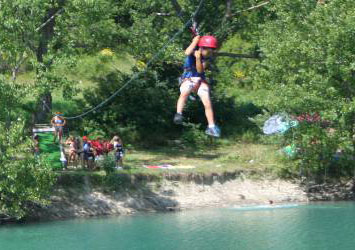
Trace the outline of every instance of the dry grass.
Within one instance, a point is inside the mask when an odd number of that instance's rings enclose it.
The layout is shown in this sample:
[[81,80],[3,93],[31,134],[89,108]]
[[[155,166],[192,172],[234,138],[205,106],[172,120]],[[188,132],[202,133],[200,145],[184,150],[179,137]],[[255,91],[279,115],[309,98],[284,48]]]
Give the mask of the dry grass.
[[[136,172],[141,172],[152,173],[165,171],[174,172],[191,172],[206,173],[231,171],[240,170],[246,170],[258,172],[268,172],[276,170],[282,165],[278,151],[274,146],[257,144],[246,144],[237,143],[227,146],[222,146],[205,150],[182,149],[164,148],[153,150],[134,150],[128,151],[125,160],[125,164],[130,167]],[[169,164],[175,166],[192,166],[196,168],[190,169],[147,169],[142,166],[147,165],[162,165],[164,164]]]
[[[134,174],[152,176],[158,176],[164,174],[221,174],[228,172],[243,171],[250,176],[262,177],[263,176],[276,176],[284,164],[281,159],[282,158],[278,150],[275,146],[268,145],[254,144],[235,143],[231,145],[215,147],[204,150],[194,150],[190,148],[183,149],[167,147],[156,149],[135,149],[127,150],[124,160],[124,165],[129,168],[125,170],[117,170],[118,173]],[[105,172],[103,170],[91,172],[92,171],[83,171],[81,167],[62,174],[105,176]],[[149,165],[163,165],[168,164],[179,168],[157,169],[150,169],[143,167]],[[187,166],[192,168],[182,168]]]

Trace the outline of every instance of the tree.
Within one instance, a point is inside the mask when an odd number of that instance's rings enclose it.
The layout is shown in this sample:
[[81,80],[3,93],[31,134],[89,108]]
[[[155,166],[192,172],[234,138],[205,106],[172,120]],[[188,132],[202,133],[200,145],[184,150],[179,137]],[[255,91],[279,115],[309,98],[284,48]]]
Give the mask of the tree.
[[51,188],[55,181],[53,172],[46,164],[34,158],[31,141],[26,133],[26,116],[21,106],[23,100],[30,92],[30,88],[21,88],[13,83],[7,83],[4,79],[0,79],[0,88],[1,94],[0,104],[2,108],[0,111],[0,214],[4,214],[20,218],[26,215],[32,205],[46,204]]
[[350,160],[354,157],[355,137],[355,99],[354,60],[355,48],[353,44],[355,37],[355,24],[354,11],[355,3],[349,0],[339,1],[331,1],[325,5],[319,4],[315,1],[309,1],[305,2],[300,0],[284,1],[278,0],[271,3],[269,8],[274,11],[277,18],[265,24],[261,35],[260,46],[265,56],[254,79],[259,84],[260,88],[267,88],[271,96],[259,101],[274,112],[286,111],[292,114],[320,114],[323,120],[329,123],[328,127],[334,128],[336,132],[331,134],[324,129],[314,129],[325,125],[322,123],[311,123],[301,126],[302,132],[296,140],[300,147],[315,152],[309,160],[305,159],[309,152],[304,154],[303,162],[310,166],[315,164],[319,170],[331,165],[336,148],[345,154],[344,158]]

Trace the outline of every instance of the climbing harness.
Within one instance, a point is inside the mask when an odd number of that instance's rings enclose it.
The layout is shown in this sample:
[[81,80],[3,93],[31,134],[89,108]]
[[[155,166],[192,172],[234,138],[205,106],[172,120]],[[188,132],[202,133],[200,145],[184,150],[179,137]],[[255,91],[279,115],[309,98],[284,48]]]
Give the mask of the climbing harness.
[[199,36],[200,34],[200,33],[197,23],[195,19],[193,19],[192,24],[191,28],[190,26],[190,31],[192,32],[193,36]]

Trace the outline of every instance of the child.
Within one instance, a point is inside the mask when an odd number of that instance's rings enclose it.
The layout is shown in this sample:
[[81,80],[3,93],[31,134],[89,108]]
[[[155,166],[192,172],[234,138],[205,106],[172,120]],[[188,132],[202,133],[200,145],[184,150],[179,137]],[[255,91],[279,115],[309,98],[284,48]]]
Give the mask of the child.
[[55,128],[54,135],[54,141],[55,143],[57,136],[60,144],[62,141],[63,129],[64,125],[65,127],[66,121],[63,117],[63,114],[60,112],[56,112],[56,115],[52,118],[51,123],[54,128]]
[[76,161],[77,147],[75,138],[72,136],[71,136],[66,140],[66,144],[69,145],[69,164],[70,162],[74,162]]
[[123,166],[123,159],[124,153],[123,144],[121,138],[118,136],[114,136],[112,140],[113,145],[115,154],[116,166],[116,168],[121,169]]
[[84,168],[86,165],[88,169],[93,169],[92,163],[93,165],[94,155],[93,150],[91,144],[86,136],[83,136],[83,164]]
[[35,157],[38,158],[40,153],[39,141],[39,137],[36,133],[33,137],[34,151]]
[[180,86],[180,91],[181,93],[177,103],[177,113],[175,114],[174,121],[177,124],[182,124],[183,120],[182,112],[187,100],[192,91],[197,93],[201,99],[205,109],[205,113],[208,123],[208,127],[205,132],[208,135],[215,137],[220,137],[220,131],[219,127],[215,125],[214,115],[210,95],[210,88],[205,78],[205,70],[208,65],[207,60],[212,56],[214,51],[217,47],[217,39],[212,36],[196,36],[190,45],[185,51],[186,56],[184,67],[184,72],[181,78],[182,82]]

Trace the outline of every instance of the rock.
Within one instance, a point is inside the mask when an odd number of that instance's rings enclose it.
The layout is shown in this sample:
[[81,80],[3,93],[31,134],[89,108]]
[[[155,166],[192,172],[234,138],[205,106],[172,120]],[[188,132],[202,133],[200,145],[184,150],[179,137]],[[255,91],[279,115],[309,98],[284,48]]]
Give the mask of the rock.
[[245,195],[241,194],[238,194],[238,195],[241,200],[245,200],[246,199]]
[[[169,180],[165,179],[158,184],[155,182],[144,183],[140,188],[138,177],[135,181],[137,186],[134,190],[122,188],[120,191],[111,192],[106,190],[105,192],[92,188],[88,191],[83,190],[65,189],[56,190],[54,194],[51,198],[52,202],[50,206],[42,208],[36,211],[36,215],[41,218],[60,218],[79,217],[100,215],[131,214],[137,211],[174,211],[182,209],[189,209],[201,207],[226,207],[238,204],[263,204],[269,200],[276,202],[307,201],[318,201],[334,199],[347,199],[354,196],[354,192],[349,190],[353,187],[352,183],[347,182],[342,185],[321,185],[315,184],[309,186],[308,193],[303,190],[298,183],[294,183],[280,180],[251,180],[241,172],[238,178],[228,178],[223,175],[219,176],[215,174],[210,176],[211,184],[207,185],[205,181],[200,175],[190,176],[191,180],[177,181],[172,176]],[[215,181],[217,177],[220,181]]]

